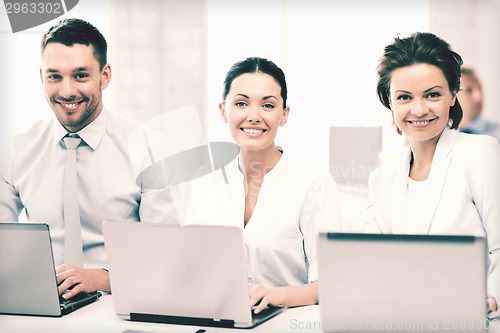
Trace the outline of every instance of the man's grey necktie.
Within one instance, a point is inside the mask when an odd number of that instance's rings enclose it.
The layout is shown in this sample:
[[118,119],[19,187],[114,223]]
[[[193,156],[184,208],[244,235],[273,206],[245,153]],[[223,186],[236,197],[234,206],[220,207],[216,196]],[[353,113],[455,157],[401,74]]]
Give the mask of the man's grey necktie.
[[78,198],[77,173],[76,150],[81,141],[81,138],[77,138],[65,137],[64,140],[67,151],[67,156],[65,172],[63,195],[63,206],[65,229],[65,262],[77,266],[82,267],[83,263],[82,240],[80,220],[80,216]]

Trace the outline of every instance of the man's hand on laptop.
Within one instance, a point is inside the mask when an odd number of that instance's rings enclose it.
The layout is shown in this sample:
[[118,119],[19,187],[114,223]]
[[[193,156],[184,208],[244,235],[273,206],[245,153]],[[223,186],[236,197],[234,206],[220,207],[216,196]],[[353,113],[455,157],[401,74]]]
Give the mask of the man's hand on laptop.
[[110,291],[109,273],[104,269],[99,268],[93,269],[86,269],[68,264],[63,264],[56,269],[56,274],[59,294],[65,299],[69,299],[80,293],[88,293],[98,291]]

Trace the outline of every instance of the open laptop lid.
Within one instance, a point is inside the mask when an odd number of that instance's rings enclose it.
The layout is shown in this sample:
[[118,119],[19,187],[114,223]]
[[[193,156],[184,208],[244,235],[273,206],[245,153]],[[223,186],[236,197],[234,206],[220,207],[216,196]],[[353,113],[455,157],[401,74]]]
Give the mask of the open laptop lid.
[[0,222],[0,253],[1,257],[0,264],[0,313],[11,314],[53,316],[60,316],[97,299],[101,294],[97,292],[90,295],[80,295],[64,304],[60,304],[49,230],[49,225],[42,223],[17,223]]
[[244,244],[242,230],[236,227],[220,226],[173,226],[164,224],[132,223],[105,221],[103,227],[108,262],[110,270],[110,279],[115,310],[118,315],[132,320],[151,321],[208,326],[239,327],[252,327],[259,323],[253,322],[249,298]]
[[19,314],[25,314],[57,316],[61,315],[51,244],[48,225],[39,223],[0,223],[0,252],[1,256],[0,265],[0,313]]
[[454,236],[321,233],[318,241],[319,296],[320,312],[322,329],[327,332],[403,330],[407,332],[427,331],[442,332],[462,327],[456,323],[466,323],[464,331],[484,331],[486,315],[486,292],[487,252],[485,238],[469,236]]

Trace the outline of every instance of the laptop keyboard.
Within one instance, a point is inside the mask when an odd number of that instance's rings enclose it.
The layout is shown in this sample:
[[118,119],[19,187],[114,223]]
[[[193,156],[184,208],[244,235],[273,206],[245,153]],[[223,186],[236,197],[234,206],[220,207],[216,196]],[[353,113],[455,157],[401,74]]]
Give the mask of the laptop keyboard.
[[61,294],[61,296],[59,296],[59,300],[61,305],[66,305],[83,299],[87,297],[88,294],[82,293],[80,293],[75,296],[69,299],[64,299]]
[[253,308],[252,311],[252,315],[253,319],[257,319],[266,318],[268,315],[278,311],[282,311],[282,307],[267,306],[267,307],[257,314],[254,313]]

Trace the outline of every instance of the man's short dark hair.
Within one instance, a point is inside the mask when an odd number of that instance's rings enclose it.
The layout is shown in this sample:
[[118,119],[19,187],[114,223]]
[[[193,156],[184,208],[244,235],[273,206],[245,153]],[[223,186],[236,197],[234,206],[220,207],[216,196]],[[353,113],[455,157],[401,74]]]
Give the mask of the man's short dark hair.
[[102,70],[107,62],[107,43],[105,39],[98,29],[88,22],[80,19],[64,19],[49,29],[42,38],[41,45],[41,52],[43,52],[49,43],[60,43],[67,46],[71,46],[75,44],[91,45],[94,50],[94,54],[100,65],[100,70]]

